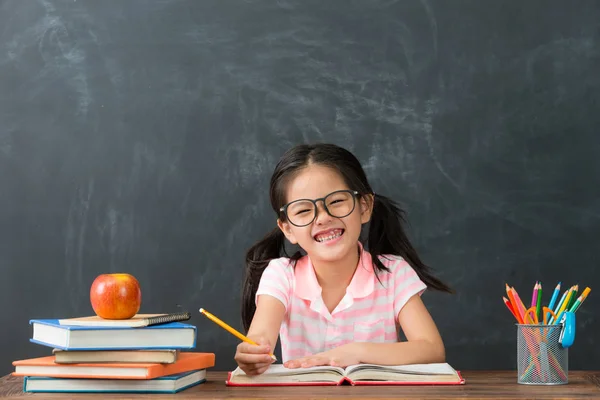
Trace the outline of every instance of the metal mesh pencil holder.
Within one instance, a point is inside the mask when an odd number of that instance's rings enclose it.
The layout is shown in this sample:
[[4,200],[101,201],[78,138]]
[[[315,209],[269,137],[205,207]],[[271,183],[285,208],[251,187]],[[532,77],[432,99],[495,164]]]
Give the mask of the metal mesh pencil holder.
[[518,383],[523,384],[550,385],[568,384],[568,347],[563,347],[559,340],[561,334],[562,324],[548,325],[537,325],[517,324],[517,359]]

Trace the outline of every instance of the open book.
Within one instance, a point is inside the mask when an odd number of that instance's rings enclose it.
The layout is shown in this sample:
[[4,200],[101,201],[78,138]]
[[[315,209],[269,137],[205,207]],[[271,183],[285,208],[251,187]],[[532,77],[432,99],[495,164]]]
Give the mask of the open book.
[[446,363],[434,363],[430,364],[419,364],[396,366],[385,366],[369,364],[360,364],[344,368],[328,366],[321,366],[306,368],[289,369],[280,364],[272,364],[267,371],[260,375],[250,376],[246,375],[239,367],[228,374],[226,384],[230,386],[270,386],[323,385],[340,385],[346,383],[353,385],[410,385],[425,384],[429,385],[440,384],[464,384],[464,380],[459,372]]

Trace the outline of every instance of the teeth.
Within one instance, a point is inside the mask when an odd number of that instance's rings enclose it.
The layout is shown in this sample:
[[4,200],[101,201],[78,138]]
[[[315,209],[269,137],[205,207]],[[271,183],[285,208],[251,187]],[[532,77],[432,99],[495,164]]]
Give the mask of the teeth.
[[337,231],[337,233],[334,233],[328,236],[321,236],[315,239],[319,242],[323,242],[331,240],[336,238],[342,235],[342,231],[340,230],[341,231]]

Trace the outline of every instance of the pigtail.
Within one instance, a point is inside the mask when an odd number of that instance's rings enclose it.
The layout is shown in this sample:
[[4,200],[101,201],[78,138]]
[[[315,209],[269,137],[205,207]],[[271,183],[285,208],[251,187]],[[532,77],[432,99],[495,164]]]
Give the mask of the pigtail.
[[401,209],[390,199],[384,196],[375,194],[373,208],[368,235],[368,249],[372,256],[374,263],[378,270],[388,270],[379,259],[379,255],[392,254],[402,256],[413,268],[419,277],[428,287],[444,292],[453,293],[452,289],[432,274],[429,267],[424,264],[413,247],[404,231],[403,226],[406,222],[405,216],[405,212]]
[[[279,257],[286,253],[285,248],[285,236],[279,228],[276,228],[270,232],[261,240],[250,248],[246,254],[246,270],[243,284],[242,303],[242,320],[245,331],[247,332],[249,328],[256,309],[255,301],[255,297],[262,274],[271,260]],[[292,258],[295,259],[299,258],[299,254],[295,254]]]

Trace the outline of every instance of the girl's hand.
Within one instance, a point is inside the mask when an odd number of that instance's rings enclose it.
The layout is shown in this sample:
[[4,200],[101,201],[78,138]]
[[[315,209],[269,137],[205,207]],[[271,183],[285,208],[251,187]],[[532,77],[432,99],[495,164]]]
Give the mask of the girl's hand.
[[328,351],[315,354],[311,356],[304,357],[286,362],[284,366],[288,368],[302,368],[327,365],[340,367],[344,368],[348,366],[360,363],[359,350],[360,343],[349,343]]
[[269,354],[272,350],[267,340],[263,338],[258,338],[253,340],[259,345],[253,345],[242,341],[237,347],[236,353],[234,357],[239,367],[249,376],[263,374],[274,361]]

